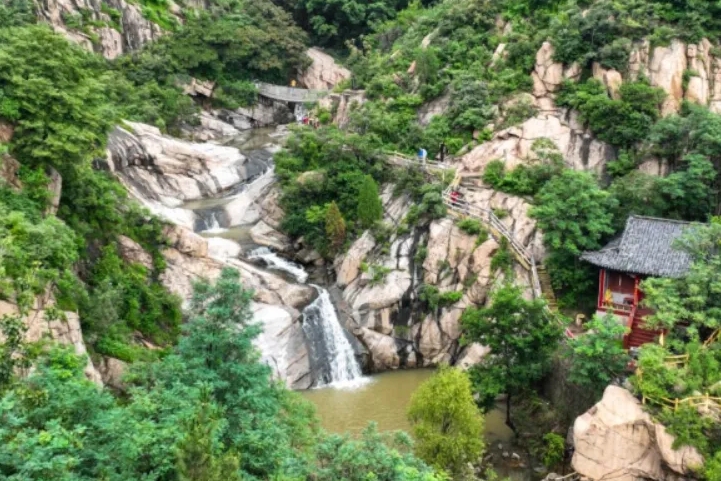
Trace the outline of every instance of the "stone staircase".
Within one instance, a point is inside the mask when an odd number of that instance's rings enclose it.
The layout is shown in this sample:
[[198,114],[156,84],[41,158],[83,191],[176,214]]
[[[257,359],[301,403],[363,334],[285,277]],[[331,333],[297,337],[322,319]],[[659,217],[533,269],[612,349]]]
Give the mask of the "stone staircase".
[[550,276],[545,266],[541,265],[537,265],[537,273],[542,294],[545,299],[550,310],[557,313],[558,309],[555,294],[552,285]]

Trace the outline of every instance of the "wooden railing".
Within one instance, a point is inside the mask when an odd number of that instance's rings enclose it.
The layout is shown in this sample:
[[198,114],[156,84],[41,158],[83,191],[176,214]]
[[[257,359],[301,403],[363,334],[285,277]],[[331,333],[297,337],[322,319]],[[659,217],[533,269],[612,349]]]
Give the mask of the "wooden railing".
[[498,237],[502,237],[506,239],[509,246],[518,260],[526,269],[531,270],[533,263],[532,256],[526,248],[516,240],[514,236],[495,214],[489,209],[484,209],[473,206],[466,202],[453,199],[451,192],[443,192],[443,200],[445,205],[455,211],[463,215],[477,219],[484,223]]

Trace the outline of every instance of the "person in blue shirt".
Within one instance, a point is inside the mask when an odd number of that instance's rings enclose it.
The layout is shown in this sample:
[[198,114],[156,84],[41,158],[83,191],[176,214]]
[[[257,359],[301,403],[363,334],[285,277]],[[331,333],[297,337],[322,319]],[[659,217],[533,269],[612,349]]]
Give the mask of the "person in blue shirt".
[[426,149],[422,148],[421,148],[418,153],[419,160],[424,164],[426,163],[427,155],[428,155]]

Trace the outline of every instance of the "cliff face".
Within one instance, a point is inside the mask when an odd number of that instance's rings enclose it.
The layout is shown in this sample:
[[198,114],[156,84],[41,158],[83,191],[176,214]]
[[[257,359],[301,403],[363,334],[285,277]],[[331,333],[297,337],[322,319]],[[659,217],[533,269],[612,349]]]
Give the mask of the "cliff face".
[[[63,34],[71,41],[79,44],[89,50],[98,52],[108,59],[112,59],[123,53],[139,48],[146,43],[159,37],[162,33],[159,26],[143,17],[141,7],[123,0],[38,0],[37,11],[39,19],[49,24],[58,32]],[[77,28],[73,19],[81,19],[85,27]]]
[[[460,317],[465,307],[485,304],[494,285],[504,276],[491,268],[491,260],[500,247],[492,238],[478,242],[478,237],[466,234],[450,218],[435,220],[427,228],[416,227],[405,233],[398,233],[398,228],[413,202],[405,196],[393,197],[393,186],[386,186],[382,195],[385,211],[384,223],[395,232],[385,243],[377,242],[369,231],[353,243],[349,250],[335,261],[336,282],[350,311],[352,331],[366,347],[370,356],[370,368],[376,372],[390,369],[434,366],[440,363],[457,363],[465,367],[477,362],[488,351],[480,346],[461,347],[459,343],[461,334]],[[504,209],[509,213],[502,222],[526,245],[541,249],[535,223],[527,217],[528,204],[518,198],[490,191],[473,193],[472,204],[491,209]],[[437,289],[439,293],[458,292],[462,294],[460,300],[452,305],[429,310],[421,301],[421,291],[428,288]],[[516,265],[513,274],[516,282],[525,288],[527,297],[532,296],[527,271]]]

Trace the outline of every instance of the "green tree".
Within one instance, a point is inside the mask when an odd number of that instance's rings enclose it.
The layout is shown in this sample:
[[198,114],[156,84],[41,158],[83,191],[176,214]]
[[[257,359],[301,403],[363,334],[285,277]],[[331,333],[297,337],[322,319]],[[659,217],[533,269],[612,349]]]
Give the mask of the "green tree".
[[[160,381],[168,388],[180,382],[188,388],[203,385],[207,386],[214,402],[225,414],[225,423],[218,441],[241,454],[240,467],[246,474],[261,477],[274,473],[283,462],[310,448],[317,428],[312,413],[298,397],[272,381],[270,368],[260,361],[260,354],[252,342],[261,332],[261,326],[253,320],[250,306],[252,292],[243,288],[239,282],[239,273],[233,269],[224,269],[215,284],[203,280],[195,284],[189,310],[189,320],[184,326],[185,335],[171,354],[141,377],[142,382],[149,387]],[[297,415],[305,416],[304,422],[297,422]]]
[[4,392],[10,385],[18,371],[22,372],[31,366],[31,361],[28,346],[24,341],[27,328],[21,317],[14,315],[3,315],[0,319],[0,333],[2,333],[3,341],[0,345],[0,393]]
[[332,202],[326,211],[325,220],[325,226],[326,232],[331,248],[331,252],[335,253],[342,247],[346,237],[346,225],[341,213],[336,203]]
[[107,133],[117,119],[117,115],[106,102],[104,81],[107,77],[96,68],[97,60],[93,55],[51,31],[48,26],[28,26],[28,27],[0,30],[0,117],[16,125],[12,149],[24,165],[52,165],[64,176],[70,169],[87,168],[92,157],[102,157]]
[[447,471],[455,478],[463,474],[467,469],[468,463],[476,464],[484,451],[483,435],[484,420],[473,399],[470,380],[466,374],[458,369],[447,367],[442,368],[416,390],[412,396],[408,413],[416,443],[415,450],[419,457],[438,469]]
[[581,387],[591,390],[596,398],[600,398],[605,388],[616,379],[622,377],[627,368],[630,357],[622,345],[622,338],[627,329],[612,315],[596,316],[586,325],[589,333],[567,340],[566,355],[571,359],[571,366],[569,374],[569,380]]
[[696,340],[705,340],[701,336],[711,330],[721,327],[721,264],[721,255],[718,251],[718,247],[721,243],[721,224],[718,219],[709,224],[694,226],[678,239],[674,247],[688,255],[691,261],[689,271],[681,278],[648,278],[641,283],[645,305],[653,309],[653,314],[646,317],[646,323],[652,327],[671,329],[680,322],[688,323],[687,335]]
[[238,458],[231,451],[219,456],[218,452],[220,447],[217,442],[217,433],[220,428],[220,420],[221,416],[217,408],[210,401],[207,391],[202,393],[196,415],[185,423],[185,436],[180,440],[177,450],[177,469],[179,481],[240,481]]
[[371,176],[367,175],[363,177],[362,182],[359,188],[359,192],[357,210],[357,214],[361,224],[365,228],[370,228],[374,223],[382,218],[383,212],[383,206],[379,196],[378,187],[376,183]]
[[530,213],[544,233],[544,244],[551,250],[547,261],[555,288],[566,291],[566,296],[576,302],[579,296],[588,296],[595,283],[595,278],[589,266],[578,259],[583,251],[600,249],[602,240],[614,233],[613,212],[617,205],[617,201],[608,192],[601,189],[592,174],[573,170],[566,170],[545,184],[536,197],[535,204]]
[[523,299],[520,288],[509,284],[504,284],[492,294],[491,305],[485,308],[467,308],[461,318],[464,342],[477,342],[490,348],[494,355],[485,357],[483,361],[471,370],[474,387],[480,395],[479,403],[489,409],[501,393],[506,393],[507,416],[506,423],[515,430],[511,417],[511,402],[512,398],[532,388],[533,384],[541,379],[549,367],[551,357],[561,337],[562,329],[545,306],[544,301],[537,299],[530,301]]
[[448,481],[445,476],[436,472],[412,454],[412,442],[409,436],[402,432],[383,434],[378,432],[375,423],[370,423],[359,438],[334,434],[329,435],[320,440],[314,452],[315,461],[310,475],[319,481],[336,481],[340,479],[350,481],[366,481],[370,479],[393,481]]

